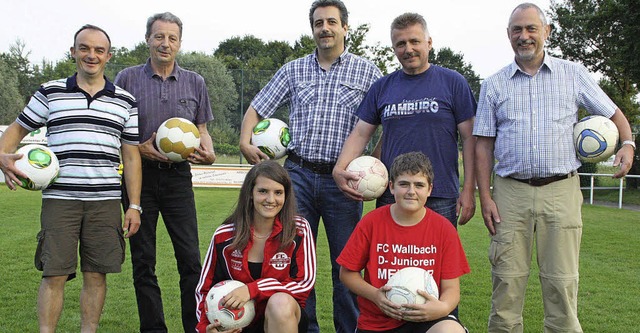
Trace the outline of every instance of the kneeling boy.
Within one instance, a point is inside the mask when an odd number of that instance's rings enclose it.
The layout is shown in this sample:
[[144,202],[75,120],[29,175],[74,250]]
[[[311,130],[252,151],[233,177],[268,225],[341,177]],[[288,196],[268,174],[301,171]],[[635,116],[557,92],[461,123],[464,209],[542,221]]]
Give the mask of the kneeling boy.
[[[470,272],[466,257],[456,230],[447,219],[424,206],[432,190],[433,170],[427,157],[418,151],[397,156],[390,169],[390,190],[395,198],[395,203],[378,208],[365,215],[356,228],[337,260],[341,266],[340,279],[349,289],[357,295],[360,312],[357,325],[359,333],[374,332],[462,332],[466,330],[451,313],[458,304],[460,297],[459,277]],[[391,288],[384,285],[393,273],[407,266],[420,267],[432,273],[440,291],[439,300],[421,289],[417,291],[427,299],[426,304],[398,305],[388,300],[384,293]],[[364,278],[360,273],[364,268]]]

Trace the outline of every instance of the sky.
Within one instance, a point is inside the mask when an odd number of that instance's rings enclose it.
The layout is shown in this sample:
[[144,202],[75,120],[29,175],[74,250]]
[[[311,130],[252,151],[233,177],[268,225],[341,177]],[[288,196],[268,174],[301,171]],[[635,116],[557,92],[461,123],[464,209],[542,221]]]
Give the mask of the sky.
[[[113,46],[132,48],[144,39],[146,19],[157,12],[171,11],[183,20],[182,51],[199,51],[210,55],[221,41],[238,36],[253,35],[265,41],[287,41],[292,45],[302,34],[311,35],[308,14],[312,0],[237,0],[233,1],[217,0],[120,0],[98,1],[41,0],[19,1],[3,0],[4,19],[0,20],[0,52],[8,52],[10,46],[18,39],[25,43],[31,63],[40,63],[44,60],[54,62],[64,58],[73,42],[73,34],[83,25],[89,23],[99,26],[109,33]],[[466,62],[471,64],[475,72],[484,78],[494,73],[512,61],[513,53],[507,38],[506,27],[510,13],[522,0],[446,0],[442,1],[426,0],[343,0],[349,10],[349,26],[355,28],[362,24],[370,24],[370,29],[364,44],[374,45],[378,42],[385,46],[390,46],[390,24],[395,17],[405,12],[417,12],[425,17],[435,48],[450,47],[453,51],[462,53]],[[551,0],[532,0],[547,13]]]

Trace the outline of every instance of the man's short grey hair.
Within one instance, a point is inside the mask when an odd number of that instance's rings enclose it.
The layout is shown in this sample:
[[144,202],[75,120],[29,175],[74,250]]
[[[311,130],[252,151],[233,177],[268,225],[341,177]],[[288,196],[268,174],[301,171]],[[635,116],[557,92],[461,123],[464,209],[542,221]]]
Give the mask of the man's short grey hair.
[[150,39],[152,26],[158,20],[177,24],[179,28],[179,35],[180,41],[182,38],[182,21],[175,15],[169,12],[162,13],[158,13],[148,18],[146,28],[145,39]]
[[402,30],[414,25],[419,24],[423,27],[423,31],[424,31],[426,35],[429,35],[428,29],[426,21],[422,15],[415,13],[405,13],[395,18],[391,24],[391,30]]
[[543,26],[547,26],[548,25],[544,12],[536,5],[532,3],[522,3],[513,9],[509,18],[508,27],[511,23],[511,19],[516,10],[525,10],[530,8],[534,8],[536,10],[543,25]]

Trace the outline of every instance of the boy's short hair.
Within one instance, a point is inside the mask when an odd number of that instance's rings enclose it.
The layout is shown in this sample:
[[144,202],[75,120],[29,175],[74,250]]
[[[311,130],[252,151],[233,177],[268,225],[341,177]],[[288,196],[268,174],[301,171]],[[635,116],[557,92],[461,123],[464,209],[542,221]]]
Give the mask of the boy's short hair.
[[410,152],[404,154],[398,155],[393,162],[390,169],[390,181],[394,182],[396,178],[405,173],[409,173],[413,175],[420,173],[424,174],[427,178],[429,184],[432,184],[434,176],[433,168],[429,159],[421,152]]

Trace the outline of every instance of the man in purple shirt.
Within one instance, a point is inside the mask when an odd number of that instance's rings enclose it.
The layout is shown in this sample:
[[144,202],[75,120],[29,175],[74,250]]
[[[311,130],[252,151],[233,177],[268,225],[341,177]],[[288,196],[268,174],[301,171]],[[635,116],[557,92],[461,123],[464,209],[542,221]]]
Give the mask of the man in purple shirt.
[[[182,23],[178,17],[168,12],[154,15],[148,19],[145,38],[149,47],[150,57],[145,64],[128,68],[118,74],[115,83],[135,96],[139,104],[140,151],[143,158],[143,178],[141,202],[144,212],[141,217],[142,225],[138,233],[129,239],[141,332],[167,332],[164,316],[160,290],[155,273],[156,253],[156,230],[158,217],[160,213],[173,243],[180,279],[180,284],[183,328],[185,332],[195,331],[196,322],[195,288],[198,282],[201,269],[196,212],[189,162],[199,164],[212,164],[215,160],[212,140],[205,126],[213,117],[204,79],[198,74],[180,68],[174,59],[181,45]],[[200,131],[201,145],[185,162],[173,163],[154,147],[156,131],[162,122],[173,117],[181,117],[192,121]]]

